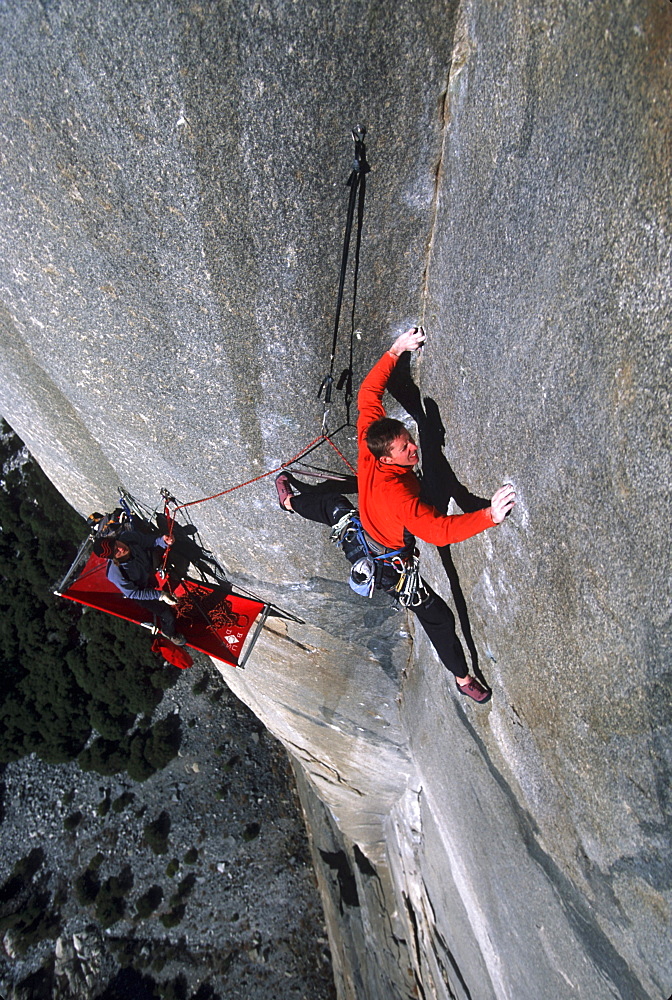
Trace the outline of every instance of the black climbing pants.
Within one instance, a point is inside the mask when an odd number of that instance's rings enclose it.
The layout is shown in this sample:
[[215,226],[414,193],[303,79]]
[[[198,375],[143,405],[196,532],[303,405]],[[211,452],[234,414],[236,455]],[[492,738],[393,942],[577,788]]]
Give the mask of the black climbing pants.
[[[463,650],[455,631],[455,617],[445,601],[423,580],[428,596],[417,606],[409,608],[417,617],[445,667],[459,678],[467,677],[468,669]],[[305,519],[332,526],[338,522],[343,515],[356,508],[343,494],[308,491],[292,496],[292,509]],[[391,566],[386,564],[379,588],[394,596],[394,588],[400,574]],[[351,564],[367,554],[358,541],[343,545],[344,554]]]
[[169,605],[157,599],[148,599],[146,600],[138,600],[137,603],[150,612],[160,623],[160,629],[163,634],[170,638],[176,635],[176,626],[174,613]]

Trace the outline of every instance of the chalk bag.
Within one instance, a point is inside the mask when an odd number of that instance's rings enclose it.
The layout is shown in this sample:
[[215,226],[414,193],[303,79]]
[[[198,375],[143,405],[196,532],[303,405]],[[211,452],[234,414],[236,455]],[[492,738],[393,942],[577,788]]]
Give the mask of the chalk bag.
[[349,585],[353,591],[362,596],[371,597],[373,593],[375,585],[375,571],[376,569],[374,561],[371,557],[365,556],[356,561],[352,566],[349,577]]

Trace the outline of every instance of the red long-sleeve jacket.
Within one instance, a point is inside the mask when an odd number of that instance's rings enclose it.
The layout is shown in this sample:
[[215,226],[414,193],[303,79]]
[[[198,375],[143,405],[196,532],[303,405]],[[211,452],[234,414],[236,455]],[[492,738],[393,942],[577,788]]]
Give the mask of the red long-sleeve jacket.
[[494,525],[489,509],[455,515],[443,515],[433,506],[420,500],[420,481],[409,467],[381,463],[369,450],[365,440],[366,431],[374,421],[386,416],[382,399],[388,379],[398,360],[396,356],[387,351],[371,370],[362,384],[358,396],[358,482],[360,519],[365,530],[374,540],[389,548],[396,549],[404,546],[404,530],[425,541],[438,546],[459,542],[475,535]]

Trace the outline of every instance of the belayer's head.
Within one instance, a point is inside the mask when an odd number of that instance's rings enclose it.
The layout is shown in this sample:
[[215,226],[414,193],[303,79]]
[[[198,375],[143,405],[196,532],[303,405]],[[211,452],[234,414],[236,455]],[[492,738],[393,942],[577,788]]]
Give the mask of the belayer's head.
[[114,561],[118,563],[126,561],[130,557],[131,553],[130,547],[124,542],[117,540],[115,544],[114,555]]
[[383,464],[398,465],[413,468],[418,463],[418,450],[416,444],[403,423],[393,418],[385,417],[371,423],[365,435],[366,443],[371,453]]
[[96,540],[93,545],[93,552],[100,557],[107,559],[112,559],[114,556],[114,551],[116,540],[110,537],[106,538],[104,537]]
[[94,553],[99,556],[106,559],[113,559],[118,562],[125,561],[130,555],[130,549],[128,545],[112,537],[98,539],[94,542],[93,549]]

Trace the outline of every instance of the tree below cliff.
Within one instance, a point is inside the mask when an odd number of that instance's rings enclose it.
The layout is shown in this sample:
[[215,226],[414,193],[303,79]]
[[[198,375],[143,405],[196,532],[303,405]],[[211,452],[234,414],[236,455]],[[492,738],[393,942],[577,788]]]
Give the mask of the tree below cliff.
[[[101,736],[83,756],[81,765],[108,773],[126,769],[141,781],[155,770],[158,762],[151,731],[128,739],[139,715],[149,715],[160,702],[163,690],[173,684],[179,672],[165,666],[149,649],[146,635],[119,619],[85,610],[55,597],[51,591],[54,581],[65,571],[86,531],[80,516],[64,501],[4,421],[0,439],[0,642],[4,663],[3,698],[0,707],[0,762],[9,762],[32,752],[51,764],[73,759],[81,753],[95,730]],[[138,762],[138,742],[142,743],[142,767]]]

